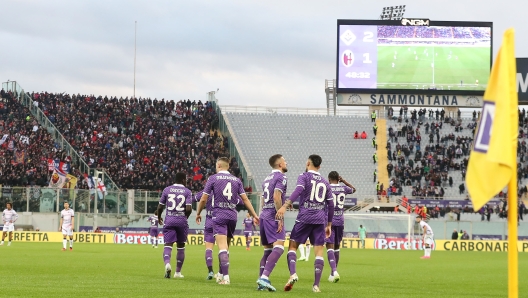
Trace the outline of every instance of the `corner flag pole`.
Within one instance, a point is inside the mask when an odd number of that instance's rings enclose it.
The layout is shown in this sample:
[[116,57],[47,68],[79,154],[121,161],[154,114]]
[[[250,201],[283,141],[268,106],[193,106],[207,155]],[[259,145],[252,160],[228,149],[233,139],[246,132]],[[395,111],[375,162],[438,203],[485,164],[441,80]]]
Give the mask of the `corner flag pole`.
[[[518,239],[518,212],[517,183],[517,170],[512,170],[513,174],[508,186],[508,298],[518,298],[518,245],[517,247]],[[513,156],[516,159],[516,155]],[[517,162],[515,159],[515,165]]]

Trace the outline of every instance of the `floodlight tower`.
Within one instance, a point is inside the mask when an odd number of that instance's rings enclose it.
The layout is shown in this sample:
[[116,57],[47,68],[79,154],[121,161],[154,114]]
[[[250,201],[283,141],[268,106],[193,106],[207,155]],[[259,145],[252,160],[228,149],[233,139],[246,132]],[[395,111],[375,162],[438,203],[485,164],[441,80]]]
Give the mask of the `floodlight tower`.
[[380,20],[400,20],[402,19],[405,12],[406,5],[397,5],[399,6],[394,6],[384,7],[380,16]]

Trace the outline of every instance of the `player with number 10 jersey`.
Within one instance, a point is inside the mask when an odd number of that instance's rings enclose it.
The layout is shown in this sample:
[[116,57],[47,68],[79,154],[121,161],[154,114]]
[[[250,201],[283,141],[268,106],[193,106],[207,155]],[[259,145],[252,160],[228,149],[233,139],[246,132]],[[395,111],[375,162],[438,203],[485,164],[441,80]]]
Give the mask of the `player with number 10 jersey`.
[[319,174],[319,170],[323,159],[317,155],[310,155],[306,165],[306,172],[299,175],[296,187],[290,198],[291,203],[299,199],[299,212],[290,236],[289,251],[287,256],[290,273],[290,278],[285,287],[285,291],[290,291],[298,279],[296,272],[296,254],[299,244],[305,243],[308,238],[314,247],[315,255],[315,261],[314,265],[315,279],[313,286],[313,292],[320,292],[319,285],[324,265],[323,251],[325,242],[325,236],[330,237],[332,223],[334,212],[334,202],[329,182]]

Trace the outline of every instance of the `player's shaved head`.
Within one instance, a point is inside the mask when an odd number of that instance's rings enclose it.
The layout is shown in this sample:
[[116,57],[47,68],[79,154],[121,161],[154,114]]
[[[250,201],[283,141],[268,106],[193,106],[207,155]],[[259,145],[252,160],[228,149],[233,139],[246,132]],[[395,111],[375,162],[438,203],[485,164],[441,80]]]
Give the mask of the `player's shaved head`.
[[322,158],[318,155],[312,154],[314,155],[310,155],[308,158],[311,163],[315,168],[319,168],[322,162]]
[[230,161],[228,157],[220,157],[219,159],[218,157],[216,164],[217,162],[217,168],[221,169],[222,170],[227,170],[229,167],[229,163]]
[[181,172],[177,172],[175,176],[175,180],[176,184],[180,184],[185,185],[186,179],[186,174]]

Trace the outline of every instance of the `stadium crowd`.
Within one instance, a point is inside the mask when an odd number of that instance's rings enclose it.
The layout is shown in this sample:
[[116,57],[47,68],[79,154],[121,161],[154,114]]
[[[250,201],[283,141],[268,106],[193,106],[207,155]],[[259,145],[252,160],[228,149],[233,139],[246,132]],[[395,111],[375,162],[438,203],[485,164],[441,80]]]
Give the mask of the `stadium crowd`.
[[[41,92],[31,94],[35,105],[39,106],[57,128],[82,157],[88,165],[94,168],[104,168],[118,186],[123,189],[136,189],[159,190],[172,183],[177,172],[182,171],[186,172],[189,178],[188,187],[194,191],[202,190],[208,174],[215,172],[215,160],[220,156],[228,156],[227,138],[222,138],[216,130],[218,126],[218,115],[210,102],[205,103],[187,100],[180,101],[122,98],[104,96],[59,94]],[[232,159],[231,170],[235,175],[240,176],[239,166]],[[85,188],[84,179],[80,179],[81,188]]]
[[431,27],[419,26],[413,27],[391,26],[378,26],[378,38],[384,39],[397,38],[430,38],[453,39],[490,39],[490,32],[489,28],[485,27]]
[[5,92],[2,88],[0,95],[0,183],[3,187],[10,186],[23,186],[34,185],[43,186],[48,185],[48,165],[47,160],[50,158],[54,159],[58,157],[62,157],[62,152],[58,149],[58,145],[54,142],[50,134],[38,124],[36,120],[30,115],[29,110],[21,105],[13,99],[12,93]]
[[[220,136],[217,130],[219,118],[211,103],[207,102],[185,100],[176,102],[172,101],[144,99],[135,99],[86,95],[73,95],[42,92],[30,94],[34,105],[38,106],[82,157],[89,166],[106,170],[116,184],[123,189],[133,189],[160,190],[174,181],[174,175],[180,171],[186,172],[189,178],[188,185],[194,192],[202,189],[208,175],[215,172],[215,159],[220,156],[228,156],[227,138]],[[29,110],[14,100],[13,95],[2,90],[0,104],[0,186],[48,186],[51,173],[48,166],[48,160],[58,160],[68,164],[70,159],[31,115]],[[78,177],[78,188],[88,188],[83,175],[71,164],[71,174]],[[230,172],[241,178],[240,168],[232,158]]]
[[[442,129],[449,124],[457,132],[462,132],[464,128],[461,119],[453,119],[446,116],[444,110],[423,109],[408,111],[408,107],[402,107],[399,112],[399,117],[394,116],[394,110],[390,108],[388,114],[393,121],[388,129],[387,153],[389,161],[387,168],[390,179],[389,191],[393,185],[400,190],[404,187],[410,187],[412,196],[427,199],[443,199],[446,185],[453,187],[453,180],[450,171],[460,171],[463,180],[465,176],[472,138],[466,135],[456,136],[452,133],[441,135]],[[465,186],[462,184],[458,186],[460,195],[465,194]],[[474,131],[476,126],[474,122],[467,125],[466,129],[470,128]],[[428,142],[422,139],[423,132],[428,135],[424,136]],[[391,196],[391,191],[387,194]]]

